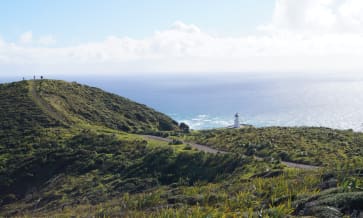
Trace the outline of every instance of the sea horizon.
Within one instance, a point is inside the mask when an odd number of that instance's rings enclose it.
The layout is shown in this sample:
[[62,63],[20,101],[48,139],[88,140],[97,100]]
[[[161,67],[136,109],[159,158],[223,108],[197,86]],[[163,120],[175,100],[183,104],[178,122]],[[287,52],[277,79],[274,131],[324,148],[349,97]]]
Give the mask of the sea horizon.
[[[44,79],[59,79],[78,82],[84,84],[97,87],[146,105],[168,115],[177,121],[187,123],[191,128],[196,130],[227,127],[233,125],[234,113],[240,113],[240,122],[258,127],[280,126],[289,127],[303,126],[316,127],[325,127],[337,129],[351,129],[355,131],[362,131],[363,114],[360,110],[363,106],[363,98],[359,95],[363,90],[363,79],[349,76],[344,77],[324,76],[311,78],[300,76],[290,77],[246,76],[234,77],[208,76],[208,77],[188,75],[170,76],[148,76],[144,77],[132,76],[114,76],[110,77],[92,76],[55,76],[48,78],[45,74]],[[9,82],[23,79],[16,77],[1,77],[0,82]],[[26,79],[32,79],[29,75]]]

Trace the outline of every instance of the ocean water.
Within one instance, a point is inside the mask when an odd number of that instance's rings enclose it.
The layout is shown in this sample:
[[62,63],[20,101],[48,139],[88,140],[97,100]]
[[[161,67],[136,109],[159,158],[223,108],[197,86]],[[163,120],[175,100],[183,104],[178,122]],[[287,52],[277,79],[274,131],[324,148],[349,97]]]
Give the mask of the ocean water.
[[98,77],[90,76],[86,77],[74,76],[61,76],[57,78],[89,84],[126,97],[146,105],[167,114],[178,121],[188,123],[192,129],[203,129],[225,127],[233,124],[234,114],[238,112],[241,118],[241,122],[259,127],[266,126],[321,126],[342,129],[353,129],[357,131],[363,131],[363,79],[355,76],[346,77],[342,76],[301,77],[271,76],[244,76],[220,75],[178,76],[148,76]]
[[234,114],[238,112],[241,118],[241,122],[259,127],[266,126],[321,126],[342,129],[353,129],[360,132],[363,128],[363,79],[355,77],[330,77],[326,76],[318,77],[299,77],[239,76],[205,75],[207,76],[175,76],[107,78],[100,79],[88,78],[79,78],[80,81],[97,86],[147,105],[169,115],[178,121],[187,123],[194,129],[203,129],[225,127],[233,124]]

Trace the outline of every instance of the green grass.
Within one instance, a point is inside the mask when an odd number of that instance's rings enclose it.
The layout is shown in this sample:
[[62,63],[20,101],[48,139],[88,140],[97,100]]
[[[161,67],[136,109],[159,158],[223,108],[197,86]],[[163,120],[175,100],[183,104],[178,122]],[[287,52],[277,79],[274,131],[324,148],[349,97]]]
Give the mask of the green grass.
[[[209,217],[279,217],[294,216],[339,217],[363,210],[363,170],[363,134],[347,130],[343,131],[324,128],[295,128],[281,127],[233,129],[223,129],[182,133],[176,122],[164,115],[145,106],[95,88],[61,81],[44,80],[40,81],[27,81],[0,85],[0,164],[0,216],[37,217]],[[188,146],[188,141],[207,145],[228,152],[227,154],[211,154],[197,151]],[[302,170],[284,167],[280,160],[323,166],[317,170]],[[164,136],[174,139],[173,143],[148,138],[140,134],[152,134]],[[254,159],[254,155],[263,159]]]
[[116,95],[102,91],[100,89],[74,83],[69,83],[61,81],[47,80],[33,82],[41,97],[60,113],[73,123],[77,123],[86,121],[88,123],[105,126],[113,129],[117,129],[129,132],[164,131],[178,130],[178,123],[167,116],[152,109],[146,106]]
[[327,128],[323,128],[295,127],[297,128],[283,127],[252,128],[234,129],[225,129],[201,131],[196,131],[189,135],[184,136],[184,140],[195,141],[222,150],[240,153],[247,155],[255,155],[261,157],[271,158],[294,162],[322,166],[334,166],[339,162],[347,160],[354,160],[358,162],[363,162],[363,134],[354,132],[350,130],[336,130]]

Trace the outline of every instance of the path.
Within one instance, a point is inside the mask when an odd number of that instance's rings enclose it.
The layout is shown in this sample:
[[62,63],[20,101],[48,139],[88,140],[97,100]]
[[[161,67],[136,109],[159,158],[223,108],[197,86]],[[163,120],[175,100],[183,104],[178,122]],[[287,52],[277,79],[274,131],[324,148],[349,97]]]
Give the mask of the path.
[[[36,104],[40,106],[44,111],[54,119],[59,121],[62,123],[67,123],[67,119],[59,113],[48,103],[39,95],[36,89],[36,83],[39,81],[28,81],[29,87],[29,92],[32,98]],[[211,148],[208,146],[195,143],[188,142],[184,142],[197,150],[203,151],[208,153],[217,154],[217,153],[224,154],[229,153],[227,152]],[[320,167],[309,165],[294,163],[293,162],[281,161],[281,163],[286,165],[289,167],[301,169],[310,170],[319,169]],[[168,143],[173,141],[172,139],[149,135],[143,135],[145,138],[168,142]],[[256,159],[261,160],[263,159],[259,157],[255,157]]]
[[[229,152],[222,151],[208,147],[209,146],[193,143],[185,142],[183,143],[188,144],[192,147],[205,152],[215,154],[219,153],[224,154],[228,153]],[[281,163],[289,167],[294,168],[308,170],[316,170],[322,168],[320,167],[311,165],[294,163],[293,162],[281,161]],[[148,135],[143,135],[145,138],[157,140],[167,142],[172,142],[173,140],[168,138],[164,138],[156,136]],[[255,159],[259,160],[263,160],[263,158],[259,157],[255,157]]]
[[316,170],[322,168],[320,167],[311,165],[301,164],[291,162],[281,161],[281,163],[287,165],[288,167],[301,169],[310,170]]
[[[185,144],[187,144],[194,148],[199,149],[197,150],[203,151],[209,153],[215,154],[219,153],[224,154],[228,152],[218,150],[216,149],[211,148],[207,146],[194,143],[185,142]],[[145,137],[149,139],[152,139],[167,142],[172,142],[173,140],[168,138],[164,138],[156,136],[148,135],[142,135]]]
[[[311,165],[295,163],[291,162],[283,161],[281,161],[281,163],[289,167],[294,168],[309,170],[314,170],[322,168],[320,167]],[[263,161],[261,160],[265,159],[260,157],[255,156],[254,157],[255,159]]]
[[28,81],[29,87],[29,92],[31,97],[38,106],[42,109],[50,116],[54,119],[59,121],[64,124],[68,123],[67,122],[67,119],[58,112],[47,102],[39,95],[36,89],[37,88],[36,85],[41,81]]

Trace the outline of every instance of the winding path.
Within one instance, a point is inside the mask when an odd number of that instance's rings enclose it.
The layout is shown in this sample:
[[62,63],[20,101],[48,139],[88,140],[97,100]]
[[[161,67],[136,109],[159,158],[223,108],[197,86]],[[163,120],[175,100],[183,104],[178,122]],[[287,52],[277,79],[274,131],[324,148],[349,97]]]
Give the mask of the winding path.
[[[37,86],[38,81],[28,81],[29,87],[29,93],[32,98],[36,104],[40,107],[50,116],[54,119],[55,119],[63,123],[67,123],[67,119],[63,116],[39,95],[36,89],[36,84]],[[208,153],[217,154],[217,153],[224,154],[229,153],[224,151],[214,149],[208,146],[190,142],[183,142],[198,150],[203,151]],[[284,164],[289,167],[307,170],[315,170],[321,168],[317,166],[316,166],[301,164],[290,162],[285,161],[281,161],[282,164]],[[173,141],[172,139],[149,135],[143,135],[143,137],[150,139],[161,141],[168,142],[168,143]],[[263,158],[258,157],[254,157],[258,160],[263,160]]]
[[[209,146],[193,143],[187,142],[183,142],[187,144],[188,144],[192,147],[205,152],[215,154],[219,153],[224,154],[228,153],[229,152],[222,151],[215,149],[209,147]],[[289,167],[294,168],[306,170],[316,170],[321,168],[321,167],[310,165],[296,163],[284,161],[281,161],[281,163]],[[144,135],[142,136],[148,139],[152,139],[160,141],[168,142],[172,142],[173,141],[172,139],[155,136],[149,135]],[[263,160],[263,158],[259,157],[255,157],[255,159],[259,160]]]
[[321,167],[311,165],[301,164],[291,162],[281,161],[281,163],[289,167],[294,168],[309,170],[317,170],[321,168]]
[[[228,152],[218,150],[216,149],[211,148],[207,146],[194,143],[187,142],[183,142],[186,144],[190,145],[190,146],[199,150],[202,151],[209,153],[215,154],[219,153],[224,154]],[[157,140],[161,141],[168,142],[168,143],[173,141],[172,139],[159,137],[157,136],[147,135],[143,135],[145,138]]]

